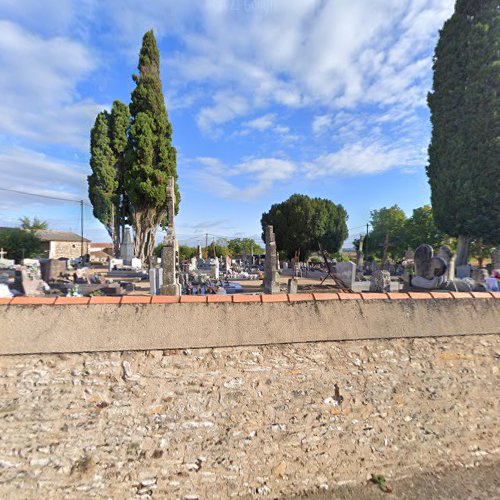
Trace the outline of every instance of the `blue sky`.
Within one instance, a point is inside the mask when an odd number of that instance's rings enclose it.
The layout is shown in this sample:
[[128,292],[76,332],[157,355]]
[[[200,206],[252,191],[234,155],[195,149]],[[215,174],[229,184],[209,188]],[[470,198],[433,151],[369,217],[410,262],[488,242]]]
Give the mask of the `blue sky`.
[[[87,198],[89,131],[97,113],[116,99],[129,103],[143,32],[154,28],[160,50],[162,79],[168,112],[174,131],[173,142],[178,150],[178,170],[182,201],[176,225],[180,240],[194,245],[204,240],[204,232],[219,236],[260,236],[260,216],[274,204],[297,192],[327,198],[347,208],[352,239],[369,219],[370,210],[397,204],[409,215],[412,209],[430,202],[425,169],[430,130],[426,96],[432,81],[432,57],[439,29],[452,12],[454,0],[210,0],[156,1],[108,0],[1,0],[0,15],[0,187],[74,199]],[[36,215],[48,221],[52,229],[79,230],[79,206],[75,203],[63,203],[0,191],[0,225],[17,225],[18,217]],[[109,240],[106,232],[87,207],[85,211],[86,235],[94,241]]]

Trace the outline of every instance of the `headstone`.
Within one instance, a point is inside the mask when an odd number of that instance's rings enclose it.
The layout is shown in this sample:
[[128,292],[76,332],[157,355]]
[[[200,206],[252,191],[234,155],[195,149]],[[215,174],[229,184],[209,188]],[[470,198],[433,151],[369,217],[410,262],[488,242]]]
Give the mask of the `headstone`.
[[266,243],[266,256],[264,270],[265,275],[264,280],[264,285],[265,293],[270,294],[275,294],[280,293],[279,276],[277,269],[277,252],[274,232],[273,231],[273,226],[269,225],[265,229]]
[[67,264],[67,260],[48,259],[40,261],[41,273],[42,280],[48,283],[55,280],[59,279],[61,275],[68,273]]
[[486,280],[489,276],[488,272],[486,269],[480,268],[476,268],[478,269],[473,269],[471,273],[471,277],[475,282],[477,284],[484,285]]
[[355,281],[356,266],[353,262],[349,261],[343,262],[338,262],[335,267],[336,270],[335,275],[339,278],[351,289],[353,288]]
[[123,264],[127,266],[131,266],[134,255],[134,247],[130,232],[130,228],[125,228],[125,232],[124,236],[123,241],[120,248],[120,257],[123,261]]
[[294,294],[298,293],[298,281],[296,278],[292,278],[288,280],[288,285],[287,290],[289,294]]
[[0,268],[11,268],[15,265],[15,261],[14,260],[5,258],[7,254],[7,253],[2,247],[0,250]]
[[30,267],[40,267],[40,261],[37,259],[30,259],[26,258],[22,260],[22,265]]
[[219,268],[220,264],[218,258],[213,258],[215,259],[211,259],[211,276],[216,280],[220,279],[219,278]]
[[197,258],[201,260],[203,259],[202,254],[202,252],[201,245],[197,245]]
[[108,272],[110,272],[116,269],[120,269],[124,264],[124,263],[123,259],[110,258],[108,264]]
[[495,248],[491,254],[491,256],[492,266],[494,270],[496,269],[500,269],[500,246],[496,248]]
[[142,269],[142,263],[141,259],[133,257],[131,260],[130,266],[134,269]]
[[161,290],[163,276],[162,269],[157,267],[153,268],[150,268],[149,272],[150,286],[150,295],[159,295]]
[[414,261],[415,263],[415,276],[419,276],[428,280],[432,280],[437,276],[444,276],[447,270],[447,262],[442,258],[434,255],[433,248],[429,245],[423,244],[416,248]]
[[162,255],[163,283],[161,287],[161,295],[178,296],[182,293],[179,281],[179,263],[178,246],[176,240],[174,221],[175,208],[176,196],[175,198],[174,177],[168,177],[167,192],[167,202],[168,226],[162,251]]
[[358,248],[356,252],[356,278],[361,279],[363,275],[364,255],[363,251],[364,241],[364,235],[361,235],[359,239],[359,243]]
[[390,290],[391,277],[389,272],[384,270],[378,270],[373,273],[371,277],[369,292],[376,292],[380,293],[385,292],[389,292]]
[[244,246],[242,254],[243,264],[243,271],[246,271],[248,266],[248,260],[246,248]]
[[447,280],[453,280],[455,277],[455,266],[456,254],[446,245],[442,245],[439,250],[437,256],[445,260],[447,265],[447,269],[445,275]]
[[469,278],[471,275],[472,268],[470,264],[466,264],[464,265],[458,266],[456,270],[456,277],[460,279]]
[[231,257],[227,256],[225,258],[225,271],[228,272],[232,267],[232,262]]
[[47,286],[44,281],[35,277],[30,276],[25,268],[21,268],[21,283],[22,291],[26,296],[30,296],[34,297],[45,295],[44,290]]
[[193,272],[191,271],[196,271],[198,267],[197,264],[197,259],[196,257],[192,257],[190,260],[188,267],[188,271]]

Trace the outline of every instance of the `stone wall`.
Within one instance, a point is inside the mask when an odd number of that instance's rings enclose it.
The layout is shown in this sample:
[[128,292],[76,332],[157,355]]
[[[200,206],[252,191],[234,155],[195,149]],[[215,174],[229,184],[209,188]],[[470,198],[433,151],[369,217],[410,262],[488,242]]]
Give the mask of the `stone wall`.
[[[225,498],[248,495],[289,498],[295,493],[331,489],[337,484],[365,481],[372,472],[393,478],[419,471],[494,462],[497,458],[500,425],[498,365],[500,342],[498,335],[331,342],[232,348],[79,354],[0,356],[0,498],[77,498],[100,497],[129,498],[135,496],[165,498]],[[343,399],[334,397],[336,383]]]
[[[50,241],[50,258],[54,259],[63,258],[71,258],[69,259],[79,258],[81,255],[81,242],[76,242]],[[84,255],[89,253],[89,243],[84,241],[83,245]]]
[[271,295],[197,296],[140,296],[75,298],[21,297],[0,300],[0,354],[138,350],[213,347],[396,337],[414,337],[500,333],[500,292],[440,293],[426,293],[349,294],[343,293]]

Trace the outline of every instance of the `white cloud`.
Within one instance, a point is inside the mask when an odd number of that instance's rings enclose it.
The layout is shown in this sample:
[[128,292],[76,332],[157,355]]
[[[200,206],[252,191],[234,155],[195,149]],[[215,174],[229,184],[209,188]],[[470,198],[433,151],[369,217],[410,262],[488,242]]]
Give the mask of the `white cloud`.
[[261,131],[271,128],[274,125],[276,116],[270,113],[246,122],[242,125],[245,127]]
[[11,134],[21,137],[48,143],[65,144],[84,149],[88,149],[88,131],[100,106],[90,100],[81,98],[76,89],[79,82],[97,67],[91,55],[84,46],[68,38],[63,37],[43,38],[28,32],[14,23],[0,20],[0,94],[2,98],[0,105],[0,132]]
[[285,181],[293,176],[297,169],[296,165],[291,161],[273,158],[254,158],[246,160],[233,166],[227,166],[216,158],[201,157],[195,160],[205,167],[195,173],[195,180],[200,188],[204,190],[209,189],[210,193],[222,198],[244,200],[248,201],[256,198],[271,189],[276,182]]
[[[201,3],[185,0],[180,8],[168,2],[156,2],[141,13],[141,24],[147,18],[160,35],[167,33],[182,41],[183,50],[169,56],[165,64],[180,81],[203,85],[238,95],[248,105],[225,109],[215,94],[213,106],[200,110],[199,124],[203,129],[212,120],[209,111],[213,110],[218,125],[254,110],[276,104],[292,107],[315,104],[332,108],[356,106],[362,104],[381,106],[398,104],[412,109],[423,105],[423,97],[428,88],[432,54],[438,29],[453,10],[453,0],[372,0],[368,9],[366,0],[352,0],[293,2],[274,0],[269,2],[241,2],[225,1]],[[118,25],[134,29],[128,22],[127,7],[116,14]],[[160,22],[166,11],[170,14],[168,29]],[[177,24],[173,27],[170,18],[176,19]]]
[[332,115],[328,114],[323,115],[318,115],[313,118],[312,125],[312,130],[315,135],[320,135],[325,132],[329,128],[331,127],[332,123]]
[[360,175],[376,174],[396,168],[423,165],[425,154],[420,148],[416,148],[413,144],[387,144],[380,140],[366,140],[345,145],[337,151],[318,156],[313,161],[304,163],[304,167],[309,178],[317,178],[327,176],[333,176],[346,177]]

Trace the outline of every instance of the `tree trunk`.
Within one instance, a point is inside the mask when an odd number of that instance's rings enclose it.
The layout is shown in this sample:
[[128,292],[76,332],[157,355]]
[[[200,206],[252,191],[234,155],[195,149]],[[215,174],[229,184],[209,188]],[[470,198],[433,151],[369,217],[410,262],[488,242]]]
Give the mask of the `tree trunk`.
[[467,235],[459,235],[458,238],[456,254],[457,254],[456,261],[456,266],[466,265],[468,262],[469,246],[471,237]]
[[136,212],[132,217],[135,236],[134,243],[134,250],[135,256],[141,260],[143,264],[148,265],[153,254],[157,229],[161,221],[165,217],[165,213],[163,212],[159,214],[156,210],[143,210],[145,211]]

